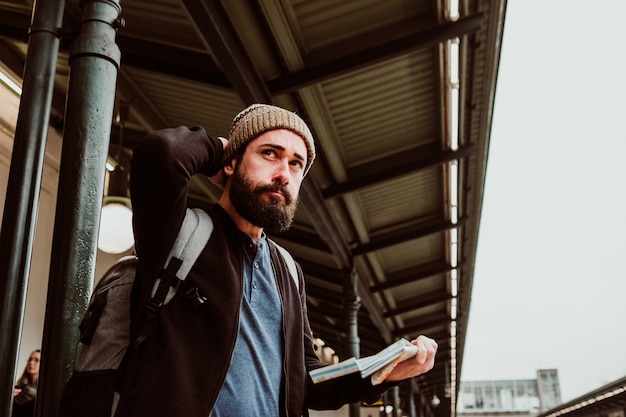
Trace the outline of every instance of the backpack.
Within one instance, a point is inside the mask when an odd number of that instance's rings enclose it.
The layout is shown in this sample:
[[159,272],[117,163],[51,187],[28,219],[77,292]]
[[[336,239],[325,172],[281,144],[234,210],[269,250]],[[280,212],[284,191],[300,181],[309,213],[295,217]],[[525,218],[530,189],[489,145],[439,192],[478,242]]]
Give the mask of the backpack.
[[[79,327],[80,336],[72,375],[62,393],[60,415],[67,417],[110,417],[114,415],[119,397],[117,392],[118,372],[123,372],[123,364],[128,348],[131,343],[131,326],[133,291],[138,261],[137,256],[124,256],[108,269],[95,287],[86,312]],[[209,215],[201,209],[187,209],[183,223],[159,276],[155,281],[150,299],[144,307],[147,323],[157,317],[159,310],[172,299],[185,280],[200,253],[206,245],[213,230],[213,224]],[[272,241],[287,264],[290,273],[299,291],[299,283],[296,265],[290,254],[283,248]],[[137,338],[146,337],[150,327],[144,324]],[[202,304],[205,300],[196,293],[194,302]]]

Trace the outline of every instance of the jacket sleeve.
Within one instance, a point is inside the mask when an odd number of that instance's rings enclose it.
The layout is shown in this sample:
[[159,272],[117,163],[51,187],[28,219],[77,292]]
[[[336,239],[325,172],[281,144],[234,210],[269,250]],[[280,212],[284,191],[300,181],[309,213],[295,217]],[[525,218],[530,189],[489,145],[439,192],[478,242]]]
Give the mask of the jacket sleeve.
[[187,203],[187,191],[188,183],[193,175],[199,173],[209,176],[216,174],[222,168],[223,147],[221,141],[208,135],[203,128],[181,127],[156,131],[143,138],[134,149],[131,165],[130,180],[131,199],[133,210],[133,224],[135,239],[135,250],[140,260],[140,270],[148,276],[155,276],[163,264],[175,239],[185,214]]
[[337,409],[346,404],[357,402],[375,403],[384,392],[398,383],[384,383],[374,386],[370,383],[370,378],[362,379],[358,373],[352,374],[315,384],[308,373],[312,370],[325,366],[324,362],[320,361],[314,350],[314,341],[308,318],[306,303],[306,297],[303,280],[301,280],[300,291],[301,301],[303,308],[303,321],[305,329],[304,341],[305,345],[305,362],[307,374],[307,407],[316,410],[324,410]]
[[28,402],[35,400],[37,392],[37,387],[33,385],[24,385],[20,387],[22,391],[18,395],[14,397],[15,404],[22,405]]

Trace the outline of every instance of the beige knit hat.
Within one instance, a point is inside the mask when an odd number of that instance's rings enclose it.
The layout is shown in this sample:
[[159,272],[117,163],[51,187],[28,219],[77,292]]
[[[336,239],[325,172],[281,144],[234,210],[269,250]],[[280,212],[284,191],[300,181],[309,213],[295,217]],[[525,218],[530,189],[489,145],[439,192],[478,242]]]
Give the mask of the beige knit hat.
[[228,144],[224,153],[224,160],[229,161],[236,156],[241,149],[245,148],[250,141],[262,134],[268,131],[276,129],[287,129],[297,134],[303,138],[308,152],[304,175],[308,172],[315,158],[315,148],[312,135],[306,123],[295,113],[282,108],[271,105],[263,104],[253,104],[239,113],[234,119],[230,131],[228,139]]

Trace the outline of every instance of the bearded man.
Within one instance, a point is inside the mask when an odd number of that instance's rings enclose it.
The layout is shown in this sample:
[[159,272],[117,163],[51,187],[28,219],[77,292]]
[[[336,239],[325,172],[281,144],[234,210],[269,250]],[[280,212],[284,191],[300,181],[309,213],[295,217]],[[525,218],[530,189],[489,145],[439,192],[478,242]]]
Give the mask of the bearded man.
[[401,380],[426,372],[433,367],[437,343],[422,335],[412,342],[418,346],[418,355],[395,369],[383,384],[372,386],[371,381],[354,374],[317,384],[313,383],[308,372],[324,365],[315,354],[307,313],[303,274],[298,265],[296,283],[283,256],[264,231],[283,231],[288,229],[295,214],[300,187],[316,156],[312,134],[303,120],[293,112],[272,105],[255,104],[242,111],[234,118],[228,139],[210,136],[201,128],[182,127],[157,131],[144,138],[134,150],[131,172],[131,193],[137,254],[139,259],[138,279],[139,304],[145,302],[180,228],[186,211],[188,182],[194,174],[203,173],[224,190],[217,204],[207,211],[214,223],[214,229],[208,242],[186,280],[192,283],[194,294],[207,301],[200,306],[191,302],[180,291],[159,314],[156,325],[146,339],[131,351],[132,372],[126,372],[116,416],[226,417],[230,416],[295,417],[309,414],[307,409],[336,409],[347,403],[377,400],[383,392]]

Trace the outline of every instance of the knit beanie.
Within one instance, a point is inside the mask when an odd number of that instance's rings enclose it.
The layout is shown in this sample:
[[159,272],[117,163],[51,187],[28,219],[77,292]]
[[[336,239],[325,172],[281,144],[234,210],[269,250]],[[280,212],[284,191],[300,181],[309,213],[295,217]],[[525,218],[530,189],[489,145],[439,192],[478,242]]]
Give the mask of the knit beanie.
[[308,155],[304,172],[304,176],[308,172],[315,158],[315,148],[312,135],[306,123],[295,113],[282,108],[271,105],[263,104],[253,104],[239,113],[233,120],[224,154],[224,160],[229,161],[237,155],[251,140],[268,131],[278,129],[287,129],[301,136],[305,143]]

